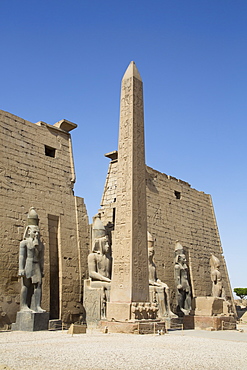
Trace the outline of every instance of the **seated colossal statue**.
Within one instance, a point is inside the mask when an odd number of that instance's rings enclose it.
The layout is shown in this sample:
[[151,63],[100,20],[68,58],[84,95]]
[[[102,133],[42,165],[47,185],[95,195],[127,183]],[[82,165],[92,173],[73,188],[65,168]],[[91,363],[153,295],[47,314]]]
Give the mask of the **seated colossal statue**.
[[93,282],[97,281],[110,283],[111,279],[112,259],[110,252],[110,246],[108,240],[108,236],[107,235],[94,239],[92,253],[89,254],[88,258],[88,262],[89,276]]
[[86,321],[89,326],[96,325],[99,320],[106,317],[106,310],[107,302],[110,298],[112,263],[111,248],[106,230],[99,217],[96,217],[93,222],[92,235],[92,251],[88,256],[88,263],[89,279],[84,280],[84,293],[83,295],[84,307],[86,311]]

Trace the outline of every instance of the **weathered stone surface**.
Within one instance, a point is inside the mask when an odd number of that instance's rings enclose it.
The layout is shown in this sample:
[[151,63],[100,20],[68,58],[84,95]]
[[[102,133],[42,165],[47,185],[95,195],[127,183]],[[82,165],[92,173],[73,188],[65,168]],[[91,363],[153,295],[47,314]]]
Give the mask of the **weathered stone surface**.
[[156,266],[153,260],[154,254],[154,239],[148,231],[148,249],[149,271],[149,285],[150,301],[153,305],[157,305],[158,309],[158,317],[162,318],[163,317],[178,317],[171,311],[170,302],[170,294],[168,285],[158,279],[156,270]]
[[82,325],[72,324],[71,325],[67,333],[70,334],[85,334],[86,332],[86,325]]
[[131,311],[131,302],[149,302],[148,274],[147,247],[146,197],[146,189],[145,182],[146,176],[144,142],[143,98],[142,85],[141,77],[133,61],[131,62],[122,80],[120,118],[120,124],[118,158],[117,191],[116,196],[118,204],[117,208],[114,234],[113,255],[114,264],[113,269],[110,301],[107,315],[109,319],[113,318],[117,320],[126,320],[130,319]]
[[99,281],[91,281],[89,278],[84,281],[84,286],[83,303],[86,313],[86,321],[88,328],[96,327],[101,319],[106,319],[106,303],[109,302],[110,296],[110,284],[106,286],[105,282]]
[[49,330],[62,330],[63,328],[63,323],[61,319],[52,319],[54,320],[49,320]]
[[223,314],[229,314],[228,309],[226,313],[226,310],[225,306],[227,305],[226,301],[222,298],[214,297],[196,297],[195,299],[194,297],[195,315],[198,316],[210,316]]
[[226,317],[224,316],[220,317],[216,316],[184,316],[183,321],[184,329],[208,330],[220,330],[224,329],[231,330],[235,330],[236,328],[236,320],[235,318],[230,316]]
[[111,285],[112,261],[111,250],[108,238],[105,228],[99,218],[95,217],[92,227],[92,251],[88,256],[88,265],[89,279],[84,280],[83,302],[86,314],[86,321],[88,328],[95,327],[101,319],[106,319],[107,302],[109,301]]
[[27,226],[24,233],[24,239],[20,242],[19,257],[19,270],[18,274],[21,278],[20,308],[22,312],[31,310],[35,312],[45,312],[41,307],[42,283],[44,264],[44,246],[40,239],[39,222],[38,216],[34,208],[31,207],[28,214],[27,221]]
[[109,284],[111,280],[112,268],[112,263],[111,248],[109,242],[108,235],[106,235],[106,231],[100,219],[96,217],[93,224],[92,232],[93,236],[92,247],[92,252],[88,256],[88,264],[89,276],[92,281],[103,281]]
[[16,319],[16,323],[12,323],[12,330],[19,331],[31,331],[48,330],[49,318],[49,312],[41,312],[43,313],[37,312],[25,311],[21,311],[17,313]]
[[188,268],[185,254],[182,245],[177,241],[175,245],[175,252],[174,269],[174,273],[176,289],[176,297],[177,313],[180,315],[188,315],[191,310],[191,288],[189,280],[188,272]]
[[115,333],[142,334],[156,334],[161,331],[164,335],[166,332],[166,322],[158,321],[150,321],[128,322],[111,322],[102,320],[99,324],[99,329],[103,332]]
[[89,229],[86,209],[83,198],[73,196],[73,187],[75,180],[71,142],[71,137],[68,131],[76,126],[67,122],[63,122],[57,127],[41,122],[34,124],[4,111],[0,111],[0,151],[1,161],[0,178],[1,182],[0,193],[0,233],[1,237],[0,260],[0,298],[2,309],[6,314],[4,319],[0,318],[0,327],[6,323],[15,321],[16,313],[19,309],[20,280],[18,282],[18,246],[23,237],[28,209],[35,205],[37,211],[42,222],[40,230],[45,248],[45,256],[42,304],[42,308],[51,312],[51,318],[58,318],[69,311],[73,314],[79,313],[82,308],[82,283],[87,273],[87,257],[89,249]]
[[215,297],[222,297],[223,295],[223,290],[222,279],[221,274],[219,269],[220,265],[220,262],[218,258],[212,254],[210,260],[211,271],[212,289],[212,296]]
[[[191,283],[192,296],[210,296],[212,291],[211,273],[209,260],[212,253],[218,257],[220,261],[222,279],[224,283],[225,296],[229,298],[234,306],[232,292],[222,248],[213,207],[211,196],[195,189],[191,188],[190,184],[155,170],[146,166],[147,215],[148,225],[148,229],[152,235],[155,235],[155,262],[157,270],[157,274],[162,282],[164,280],[170,289],[172,309],[176,310],[175,292],[176,290],[174,278],[174,246],[177,239],[183,246],[189,268],[189,275]],[[116,197],[118,165],[118,161],[115,157],[110,163],[101,202],[101,219],[104,225],[114,220],[114,214],[118,204]],[[180,195],[179,199],[175,196],[175,191]]]

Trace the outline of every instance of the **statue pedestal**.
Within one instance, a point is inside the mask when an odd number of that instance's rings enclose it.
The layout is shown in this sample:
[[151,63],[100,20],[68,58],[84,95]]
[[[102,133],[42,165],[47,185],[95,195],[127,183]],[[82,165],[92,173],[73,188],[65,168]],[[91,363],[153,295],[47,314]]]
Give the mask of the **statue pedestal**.
[[166,321],[173,318],[177,318],[177,315],[170,311],[170,305],[168,305],[168,298],[165,292],[165,290],[164,286],[160,287],[149,285],[149,291],[150,301],[152,304],[156,304],[158,309],[157,313],[157,317],[158,319]]
[[103,282],[99,281],[91,281],[89,278],[84,281],[84,286],[83,303],[86,313],[86,321],[88,329],[96,328],[100,320],[106,318],[106,302],[108,302],[110,298],[110,283]]
[[236,330],[236,320],[233,315],[228,311],[230,310],[229,303],[222,298],[218,297],[195,297],[192,303],[194,311],[191,315],[183,317],[183,321],[184,329],[214,330],[222,330],[226,329],[231,330]]
[[229,314],[228,309],[228,305],[225,299],[217,297],[197,297],[193,299],[193,305],[195,309],[194,315],[197,316],[209,316],[218,315],[222,314],[227,315]]
[[[110,322],[111,320],[115,321],[119,321],[119,322],[123,321],[127,321],[131,319],[131,303],[116,303],[108,302],[107,309],[107,318]],[[124,317],[125,319],[125,320],[123,319]]]
[[156,334],[161,331],[164,335],[167,331],[167,325],[165,321],[155,320],[139,320],[131,322],[131,321],[122,322],[118,321],[113,321],[101,320],[98,325],[98,327],[101,332],[108,333],[114,333],[137,334]]
[[225,330],[236,330],[236,320],[234,317],[230,316],[185,316],[184,315],[183,320],[184,329],[208,330],[210,331]]
[[[83,303],[86,313],[86,319],[87,329],[105,332],[106,328],[108,332],[115,333],[153,333],[159,330],[165,332],[166,324],[163,320],[156,319],[157,315],[157,307],[152,307],[150,302],[130,303],[114,303],[110,302],[111,285],[112,284],[100,281],[92,281],[89,279],[84,280],[84,296]],[[122,320],[122,317],[126,317],[126,320]]]
[[33,331],[48,330],[49,318],[49,312],[44,312],[38,313],[40,312],[22,311],[18,311],[16,319],[16,323],[13,323],[11,329],[14,331]]

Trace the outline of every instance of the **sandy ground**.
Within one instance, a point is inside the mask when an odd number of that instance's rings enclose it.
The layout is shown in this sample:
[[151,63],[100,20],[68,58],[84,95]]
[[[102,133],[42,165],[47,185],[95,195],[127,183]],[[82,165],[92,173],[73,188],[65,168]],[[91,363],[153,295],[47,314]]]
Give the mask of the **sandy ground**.
[[88,369],[92,370],[101,369],[176,369],[247,369],[247,331],[242,332],[236,331],[222,331],[216,332],[185,330],[187,331],[174,331],[164,335],[103,334],[99,333],[70,335],[66,331],[14,332],[0,332],[0,369],[12,370],[17,369],[71,369]]

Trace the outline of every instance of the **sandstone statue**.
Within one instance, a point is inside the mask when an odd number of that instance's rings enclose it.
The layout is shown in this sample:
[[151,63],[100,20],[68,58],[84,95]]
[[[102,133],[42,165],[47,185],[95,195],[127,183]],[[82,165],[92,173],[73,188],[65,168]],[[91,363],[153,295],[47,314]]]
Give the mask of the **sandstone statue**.
[[96,216],[93,221],[92,234],[92,251],[88,256],[88,261],[89,279],[84,280],[84,286],[83,303],[86,313],[86,320],[88,327],[95,327],[99,321],[106,318],[107,306],[107,302],[109,302],[111,285],[112,262],[111,249],[105,227],[98,216]]
[[187,315],[190,313],[191,307],[191,288],[188,279],[188,268],[186,263],[186,259],[182,245],[177,241],[175,245],[175,263],[174,270],[175,276],[176,294],[178,314],[182,314]]
[[28,224],[24,233],[24,239],[20,242],[19,261],[19,271],[18,275],[21,276],[21,283],[20,306],[21,311],[44,312],[46,311],[41,308],[41,297],[42,293],[41,289],[42,285],[43,270],[44,264],[44,246],[40,239],[39,222],[38,216],[34,208],[31,207],[28,214]]
[[168,285],[157,278],[156,266],[153,260],[154,254],[154,240],[151,234],[148,231],[147,235],[148,245],[148,250],[149,272],[149,285],[155,287],[154,293],[157,293],[158,299],[159,314],[160,316],[177,317],[171,310],[170,305],[170,296],[169,289]]
[[215,297],[222,297],[223,293],[222,281],[222,277],[220,271],[219,272],[220,263],[219,259],[215,256],[212,253],[211,255],[210,261],[211,271],[212,289],[212,296]]
[[110,253],[110,247],[108,241],[108,236],[103,236],[105,237],[98,238],[95,240],[95,244],[92,253],[89,254],[88,259],[89,276],[92,280],[93,281],[99,281],[110,282],[111,280],[111,271],[112,259]]
[[106,233],[105,229],[100,219],[101,218],[96,218],[93,225],[93,236],[92,249],[92,253],[89,254],[88,258],[88,262],[89,276],[92,281],[99,281],[109,283],[111,282],[112,260],[111,253],[111,249],[109,243],[108,237]]

